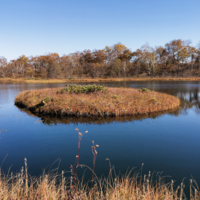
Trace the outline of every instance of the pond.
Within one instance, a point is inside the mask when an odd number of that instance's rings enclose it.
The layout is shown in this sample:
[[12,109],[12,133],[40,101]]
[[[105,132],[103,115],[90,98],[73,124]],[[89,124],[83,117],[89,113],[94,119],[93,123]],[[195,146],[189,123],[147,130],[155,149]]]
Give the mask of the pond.
[[[177,96],[181,99],[181,105],[179,109],[163,113],[156,113],[151,115],[130,117],[90,119],[84,118],[83,119],[71,118],[60,119],[54,118],[41,118],[16,107],[14,103],[15,96],[21,91],[51,87],[59,87],[66,84],[30,84],[0,83],[0,161],[3,172],[8,174],[8,171],[19,172],[24,163],[25,156],[28,161],[28,168],[29,174],[39,176],[44,170],[47,172],[59,167],[59,173],[61,170],[70,171],[70,165],[74,163],[75,158],[77,154],[78,140],[77,128],[82,132],[89,131],[82,138],[80,154],[80,163],[92,167],[92,161],[93,157],[91,151],[92,141],[99,145],[95,171],[98,176],[107,175],[109,171],[109,164],[106,158],[109,158],[117,173],[125,174],[128,169],[135,168],[134,171],[140,170],[143,162],[143,173],[154,172],[162,172],[162,176],[170,176],[169,181],[173,179],[179,184],[183,178],[186,178],[185,182],[188,186],[191,176],[200,184],[200,124],[200,82],[181,82],[151,81],[147,82],[102,82],[101,84],[111,87],[123,87],[144,88]],[[86,170],[86,174],[89,178],[92,173]],[[85,169],[80,169],[79,173],[82,174]]]

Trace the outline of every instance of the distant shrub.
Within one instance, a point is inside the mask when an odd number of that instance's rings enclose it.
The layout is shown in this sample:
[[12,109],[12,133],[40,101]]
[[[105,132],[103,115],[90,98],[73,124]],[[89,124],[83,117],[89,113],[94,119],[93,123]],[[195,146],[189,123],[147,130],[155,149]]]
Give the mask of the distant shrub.
[[114,95],[113,98],[117,98],[117,95]]
[[155,97],[151,99],[150,98],[149,103],[157,104],[155,103],[157,103],[157,99]]
[[61,89],[56,92],[58,93],[63,93],[63,89]]
[[27,95],[31,92],[29,91],[28,91],[24,94]]
[[61,89],[56,92],[59,93],[63,94],[64,92],[75,93],[77,94],[82,93],[90,93],[94,92],[103,91],[105,89],[104,86],[100,85],[82,85],[84,86],[80,85],[78,85],[72,84],[74,85],[65,85],[68,87]]
[[144,92],[148,93],[150,90],[146,88],[141,88],[143,89],[138,89],[139,92]]
[[149,92],[150,90],[146,88],[144,88],[143,87],[142,92]]
[[158,100],[154,97],[152,100],[156,102]]
[[46,97],[42,99],[44,100],[43,101],[46,103],[47,103],[53,99],[50,97]]

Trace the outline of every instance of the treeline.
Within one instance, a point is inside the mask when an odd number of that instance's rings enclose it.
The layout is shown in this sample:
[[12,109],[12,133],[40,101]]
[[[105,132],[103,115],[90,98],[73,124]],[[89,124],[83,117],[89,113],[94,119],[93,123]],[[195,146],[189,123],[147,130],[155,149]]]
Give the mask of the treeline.
[[133,52],[123,44],[119,43],[110,47],[106,46],[104,49],[98,50],[85,50],[82,52],[77,52],[66,55],[60,56],[56,53],[51,53],[47,55],[43,55],[34,57],[27,57],[24,55],[20,56],[18,59],[7,62],[6,58],[0,56],[0,77],[8,77],[17,78],[21,77],[26,78],[73,78],[74,76],[78,78],[85,77],[90,77],[92,78],[99,77],[103,78],[108,77],[137,77],[146,76],[153,77],[157,76],[162,77],[168,76],[179,77],[200,76],[200,44],[198,44],[196,48],[190,45],[190,42],[179,39],[165,44],[166,45],[153,48],[147,44]]

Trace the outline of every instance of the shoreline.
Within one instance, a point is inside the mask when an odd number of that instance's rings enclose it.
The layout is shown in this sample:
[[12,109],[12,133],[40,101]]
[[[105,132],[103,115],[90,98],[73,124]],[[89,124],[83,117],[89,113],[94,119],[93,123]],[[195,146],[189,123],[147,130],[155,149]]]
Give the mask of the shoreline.
[[168,77],[162,78],[156,77],[158,78],[85,78],[79,79],[81,78],[73,79],[25,79],[19,78],[15,79],[11,78],[0,78],[0,83],[3,82],[8,82],[25,83],[67,83],[86,82],[86,83],[89,82],[118,82],[137,81],[200,81],[200,77],[181,78],[175,77]]

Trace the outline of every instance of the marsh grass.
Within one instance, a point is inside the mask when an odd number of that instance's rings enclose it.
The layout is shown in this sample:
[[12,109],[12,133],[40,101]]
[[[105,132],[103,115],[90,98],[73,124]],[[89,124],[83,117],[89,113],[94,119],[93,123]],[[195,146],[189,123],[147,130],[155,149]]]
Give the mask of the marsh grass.
[[[20,173],[12,174],[1,174],[0,179],[0,199],[5,200],[36,200],[34,199],[43,200],[70,200],[74,199],[83,200],[154,200],[182,200],[186,199],[194,200],[200,199],[200,193],[197,184],[191,178],[189,187],[190,193],[187,199],[184,191],[185,186],[182,182],[180,186],[175,186],[173,180],[169,183],[165,183],[163,178],[158,177],[155,181],[152,174],[142,175],[141,171],[131,175],[131,171],[125,175],[117,176],[112,167],[107,177],[97,178],[97,175],[92,182],[92,185],[76,178],[77,182],[72,186],[72,180],[70,176],[67,179],[66,173],[62,172],[61,174],[47,174],[43,173],[40,177],[33,177],[28,174],[27,161],[25,161],[25,171],[23,167]],[[80,165],[80,167],[90,168],[84,165]]]
[[[88,90],[83,87],[75,86],[72,88],[54,88],[49,88],[37,90],[32,90],[29,92],[25,91],[18,94],[15,99],[15,104],[19,106],[23,105],[23,106],[37,114],[63,116],[69,115],[70,116],[82,116],[86,117],[93,116],[120,116],[131,115],[144,114],[154,112],[164,111],[178,107],[180,104],[180,100],[176,97],[166,94],[151,91],[145,88],[139,90],[131,88],[106,88],[98,86],[101,89],[97,90],[92,87],[89,91],[95,90],[92,92],[84,92]],[[156,101],[151,100],[156,98]],[[71,91],[66,91],[69,89]]]
[[[97,152],[96,148],[100,147],[92,141],[93,167],[92,169],[88,166],[79,163],[79,156],[82,137],[87,131],[82,134],[79,129],[75,129],[78,133],[78,154],[74,166],[71,166],[71,176],[66,177],[67,174],[63,170],[61,174],[55,173],[51,173],[45,174],[45,172],[39,177],[33,177],[28,174],[27,158],[24,159],[24,167],[21,168],[21,172],[15,174],[11,173],[6,174],[2,174],[0,169],[0,199],[5,200],[76,200],[148,200],[182,200],[187,199],[184,190],[185,184],[182,182],[180,186],[175,186],[173,180],[169,183],[165,183],[163,178],[157,174],[155,180],[150,171],[149,174],[142,174],[143,164],[141,169],[133,174],[131,170],[124,175],[117,175],[108,158],[105,160],[109,162],[110,169],[107,177],[98,178],[94,171]],[[84,167],[88,169],[92,172],[92,184],[89,182],[84,182],[84,178],[80,181],[77,176],[78,167]],[[190,191],[188,199],[193,200],[200,199],[200,193],[197,185],[195,181],[191,178],[189,189]]]

